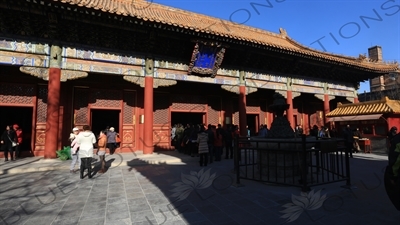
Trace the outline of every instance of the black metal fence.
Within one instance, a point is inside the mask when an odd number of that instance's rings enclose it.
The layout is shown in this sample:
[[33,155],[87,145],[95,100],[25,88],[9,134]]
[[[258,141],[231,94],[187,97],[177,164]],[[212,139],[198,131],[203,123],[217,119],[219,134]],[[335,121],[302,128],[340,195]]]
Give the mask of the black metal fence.
[[293,140],[277,139],[263,139],[239,137],[235,138],[234,150],[236,179],[238,186],[241,179],[245,179],[277,184],[301,187],[302,191],[309,191],[311,186],[315,186],[335,182],[346,181],[346,185],[350,186],[350,177],[349,158],[345,143],[343,139],[331,139],[315,140],[315,138],[308,138],[304,136]]

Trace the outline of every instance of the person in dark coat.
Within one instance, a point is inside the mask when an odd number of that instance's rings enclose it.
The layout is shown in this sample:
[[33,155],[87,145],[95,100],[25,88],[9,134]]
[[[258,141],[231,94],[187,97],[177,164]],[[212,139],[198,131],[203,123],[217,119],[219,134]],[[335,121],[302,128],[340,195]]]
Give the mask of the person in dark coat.
[[356,128],[353,133],[354,145],[354,152],[361,152],[361,149],[359,144],[359,140],[362,138],[361,133],[359,130],[359,128]]
[[394,180],[399,178],[400,168],[400,133],[394,135],[391,140],[391,145],[389,149],[388,160],[388,166],[390,167],[390,171],[392,176]]
[[390,149],[391,143],[391,142],[393,138],[397,133],[397,128],[398,127],[394,126],[388,131],[387,140],[387,148]]
[[192,126],[192,130],[189,137],[189,155],[190,153],[191,157],[194,157],[198,155],[197,140],[197,136],[199,132],[200,128],[199,124],[194,126]]
[[314,125],[312,128],[311,130],[310,128],[310,136],[312,136],[316,138],[317,140],[318,138],[318,126]]
[[[227,125],[227,127],[225,131],[224,132],[225,149],[226,149],[225,155],[225,159],[229,159],[227,158],[233,159],[233,144],[232,129],[230,125]],[[266,133],[265,134],[266,136]]]
[[400,211],[400,155],[400,134],[398,133],[391,137],[390,141],[390,145],[388,157],[388,164],[385,171],[384,179],[385,189],[387,193],[389,198],[396,209]]
[[13,150],[16,145],[18,144],[16,134],[12,128],[13,127],[8,125],[3,133],[1,137],[1,147],[3,151],[4,149],[5,161],[8,161],[8,153],[10,153],[10,157],[13,162],[15,159]]
[[349,154],[350,157],[353,158],[353,147],[354,141],[352,128],[351,130],[350,125],[347,125],[345,129],[344,128],[343,138],[345,139],[346,145],[346,150]]
[[190,137],[193,130],[193,125],[191,124],[187,124],[186,128],[184,129],[183,142],[184,150],[184,154],[190,154],[190,143],[191,145],[190,141]]
[[390,143],[392,139],[397,133],[397,127],[393,126],[389,131],[387,137],[388,135],[389,143]]
[[209,154],[208,154],[210,158],[210,163],[212,163],[214,159],[215,154],[214,153],[214,134],[213,127],[210,123],[208,126],[208,129],[206,131],[208,135],[208,142]]
[[215,161],[221,161],[222,150],[224,141],[223,138],[223,130],[220,128],[219,128],[215,130],[215,131],[214,139]]

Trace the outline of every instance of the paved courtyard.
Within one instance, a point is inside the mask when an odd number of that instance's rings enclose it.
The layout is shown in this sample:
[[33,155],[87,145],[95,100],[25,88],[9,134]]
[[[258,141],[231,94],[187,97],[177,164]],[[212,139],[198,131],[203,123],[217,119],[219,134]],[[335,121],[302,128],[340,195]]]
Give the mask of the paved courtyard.
[[69,174],[68,167],[70,161],[64,162],[53,160],[44,161],[36,158],[29,158],[14,162],[0,163],[0,170],[2,171],[0,187],[0,224],[54,225],[59,224],[114,224],[118,225],[125,224],[162,224],[166,225],[173,224],[227,224],[231,225],[240,224],[246,225],[257,224],[350,224],[354,225],[399,224],[400,214],[392,205],[386,195],[382,179],[387,157],[367,154],[358,154],[351,160],[352,174],[352,184],[357,188],[350,190],[341,188],[343,182],[313,187],[313,192],[307,196],[302,196],[299,188],[287,187],[242,180],[243,187],[236,187],[232,171],[233,160],[225,160],[213,163],[206,167],[199,167],[197,159],[174,152],[165,153],[149,156],[131,153],[111,155],[106,158],[110,168],[105,174],[95,174],[93,179],[79,179],[79,174]]

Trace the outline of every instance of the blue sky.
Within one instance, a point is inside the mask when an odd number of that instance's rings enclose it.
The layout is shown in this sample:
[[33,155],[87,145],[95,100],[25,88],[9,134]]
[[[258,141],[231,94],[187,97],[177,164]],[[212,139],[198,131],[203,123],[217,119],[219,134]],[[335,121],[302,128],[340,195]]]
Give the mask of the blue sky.
[[[400,62],[400,0],[294,0],[152,0],[157,3],[228,20],[277,33],[279,33],[279,28],[284,28],[290,37],[302,44],[322,51],[356,57],[360,54],[367,54],[368,48],[377,45],[382,47],[384,61],[395,61]],[[363,82],[359,92],[369,91],[368,82]]]

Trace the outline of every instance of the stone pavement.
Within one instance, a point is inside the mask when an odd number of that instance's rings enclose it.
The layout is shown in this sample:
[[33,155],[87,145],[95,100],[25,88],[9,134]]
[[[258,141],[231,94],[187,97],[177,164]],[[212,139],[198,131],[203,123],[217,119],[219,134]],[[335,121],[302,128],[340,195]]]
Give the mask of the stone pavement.
[[138,224],[178,224],[227,224],[231,225],[240,224],[310,224],[326,225],[333,224],[369,225],[384,224],[399,224],[400,214],[392,205],[386,195],[382,179],[387,157],[370,154],[357,154],[351,159],[352,183],[357,188],[349,190],[341,188],[342,182],[313,187],[308,197],[301,197],[300,188],[287,187],[241,180],[243,187],[236,187],[233,171],[233,161],[224,159],[220,162],[215,162],[205,167],[199,167],[197,157],[193,158],[176,152],[164,152],[159,154],[145,155],[138,153],[115,154],[106,158],[109,169],[105,174],[95,174],[92,179],[79,179],[79,174],[70,174],[68,168],[70,161],[62,162],[58,160],[44,160],[40,158],[29,158],[14,162],[0,163],[1,178],[0,189],[0,224],[53,225],[60,224]]
[[[10,174],[28,172],[53,171],[51,170],[69,170],[71,161],[62,161],[58,159],[45,159],[42,157],[29,157],[27,158],[23,158],[15,161],[11,161],[5,162],[4,159],[1,159],[0,164],[0,174]],[[165,152],[168,154],[160,153],[155,153],[150,155],[146,154],[146,155],[139,151],[140,152],[124,153],[117,153],[112,156],[108,155],[107,158],[109,162],[113,167],[126,166],[129,164],[168,164],[184,164],[182,160],[180,155],[174,152]],[[190,157],[186,160],[195,160]]]

